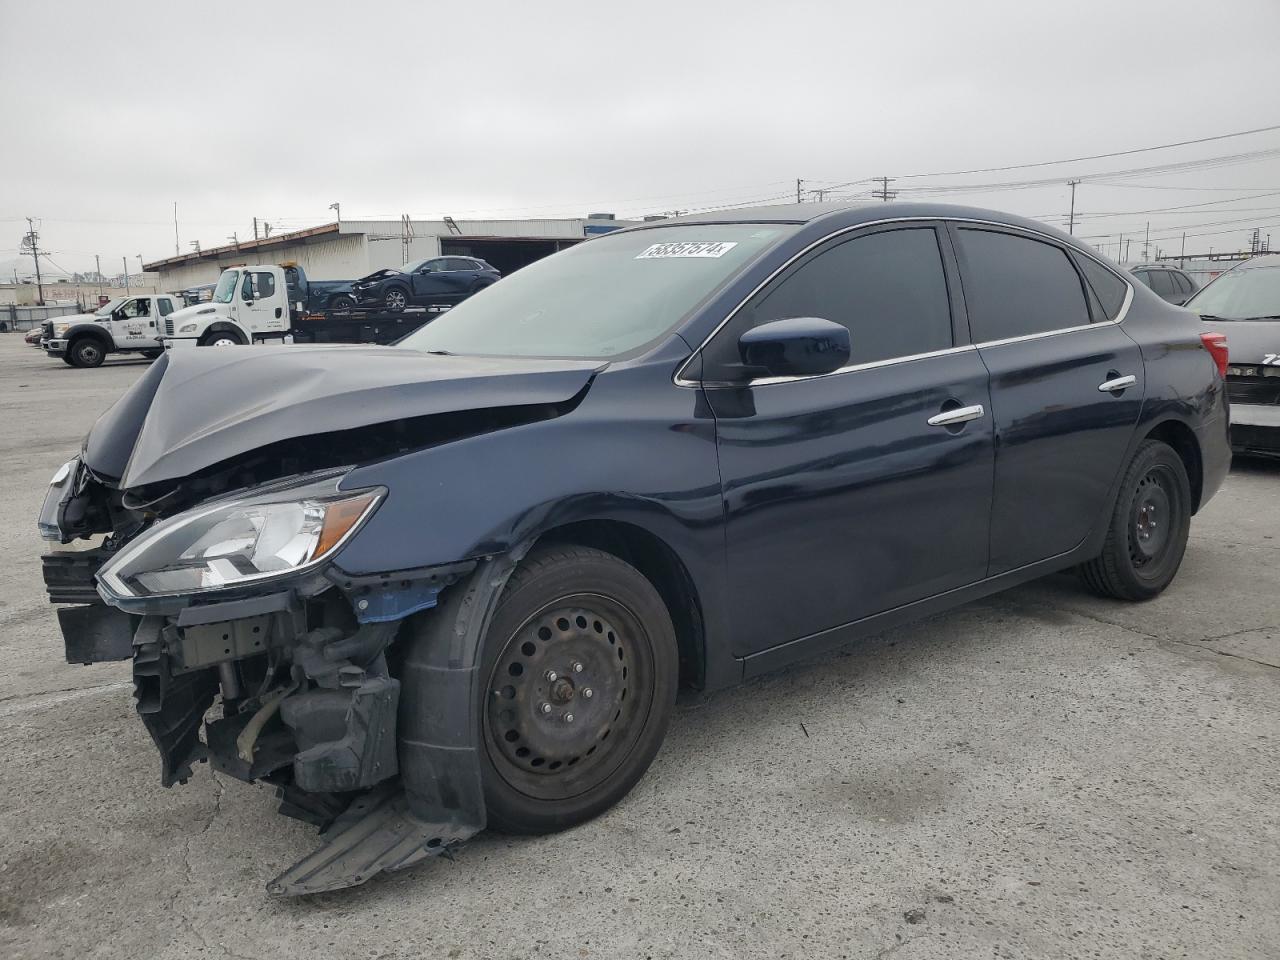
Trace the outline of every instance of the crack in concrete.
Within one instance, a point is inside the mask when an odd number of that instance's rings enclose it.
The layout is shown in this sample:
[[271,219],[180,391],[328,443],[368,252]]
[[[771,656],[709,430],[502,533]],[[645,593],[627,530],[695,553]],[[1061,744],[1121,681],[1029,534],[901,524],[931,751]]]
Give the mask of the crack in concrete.
[[109,683],[86,686],[76,686],[37,691],[0,697],[0,703],[25,700],[38,697],[49,696],[65,693],[89,693],[101,690],[113,689],[129,685],[125,682],[118,681]]
[[0,718],[43,709],[73,700],[130,688],[132,682],[117,682],[98,686],[68,688],[60,690],[14,695],[4,699],[4,705],[0,707]]
[[[1069,613],[1100,624],[1108,625],[1140,637],[1160,643],[1172,643],[1200,650],[1206,650],[1217,655],[1231,658],[1273,669],[1280,669],[1277,665],[1231,652],[1204,647],[1203,644],[1261,630],[1276,629],[1280,628],[1269,624],[1249,627],[1213,636],[1190,640],[1148,633],[1131,625],[1111,620],[1093,613],[1075,608],[1064,608]],[[1046,609],[1048,605],[1032,601],[1023,601],[1028,607]],[[1014,613],[1018,612],[1016,608],[1011,608]]]

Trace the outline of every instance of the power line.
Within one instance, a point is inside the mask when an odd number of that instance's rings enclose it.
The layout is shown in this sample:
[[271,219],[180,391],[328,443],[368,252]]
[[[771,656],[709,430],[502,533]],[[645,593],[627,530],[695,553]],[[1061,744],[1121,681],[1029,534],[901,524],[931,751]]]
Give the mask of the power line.
[[1127,150],[1056,160],[947,172],[911,174],[900,175],[900,179],[927,178],[937,176],[957,176],[1027,169],[1112,158],[1217,141],[1256,134],[1280,130],[1279,124],[1254,129]]

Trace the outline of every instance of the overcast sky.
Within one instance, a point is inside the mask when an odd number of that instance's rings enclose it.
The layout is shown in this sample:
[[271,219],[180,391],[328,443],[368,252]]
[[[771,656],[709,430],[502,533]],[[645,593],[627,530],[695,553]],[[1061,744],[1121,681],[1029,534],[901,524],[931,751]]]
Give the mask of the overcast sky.
[[[1280,5],[1272,0],[1216,8],[1204,2],[825,2],[527,2],[421,3],[337,2],[217,4],[0,0],[0,266],[30,273],[30,258],[14,260],[27,215],[36,218],[53,263],[69,271],[92,269],[94,252],[116,271],[122,255],[154,259],[174,254],[173,203],[178,203],[181,249],[198,239],[206,247],[251,236],[254,215],[285,230],[329,222],[331,201],[341,201],[343,218],[577,216],[600,210],[632,215],[794,196],[796,177],[810,190],[855,181],[836,196],[866,194],[868,177],[895,176],[904,199],[923,188],[1017,183],[997,190],[913,194],[1023,213],[1065,226],[1071,177],[1079,177],[1077,235],[1136,238],[1149,220],[1153,238],[1189,233],[1188,250],[1239,248],[1255,224],[1280,242],[1280,130],[1117,158],[983,174],[912,177],[1129,150],[1280,124],[1275,67]],[[1114,172],[1266,151],[1274,155],[1229,164],[1116,177]],[[1164,252],[1177,252],[1181,240],[1160,239]]]

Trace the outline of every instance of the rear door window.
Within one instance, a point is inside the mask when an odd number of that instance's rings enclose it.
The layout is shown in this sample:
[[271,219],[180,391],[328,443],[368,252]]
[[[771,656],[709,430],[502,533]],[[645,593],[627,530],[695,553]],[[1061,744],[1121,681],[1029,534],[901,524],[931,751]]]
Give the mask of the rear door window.
[[961,228],[957,230],[964,294],[974,341],[984,343],[1033,335],[1087,325],[1091,319],[1081,278],[1064,249],[1053,244],[1016,234],[981,229]]
[[930,226],[873,232],[829,246],[805,260],[748,302],[707,348],[704,377],[714,380],[735,379],[740,360],[737,344],[742,332],[773,320],[812,316],[841,324],[851,331],[851,364],[861,364],[931,352],[953,346],[954,340],[946,279],[936,230]]

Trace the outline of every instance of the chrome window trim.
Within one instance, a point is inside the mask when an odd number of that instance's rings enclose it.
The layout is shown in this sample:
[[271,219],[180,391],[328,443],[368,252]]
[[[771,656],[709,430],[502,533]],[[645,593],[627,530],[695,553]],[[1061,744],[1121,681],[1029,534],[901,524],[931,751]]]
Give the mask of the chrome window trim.
[[1038,339],[1095,328],[1120,325],[1126,317],[1134,297],[1133,282],[1090,251],[1074,247],[1069,249],[1089,257],[1126,285],[1126,295],[1121,307],[1114,319],[998,340],[968,344],[931,352],[859,364],[851,364],[826,374],[756,378],[743,382],[704,381],[684,378],[684,371],[695,360],[708,344],[737,314],[742,308],[766,286],[798,260],[816,248],[837,237],[870,227],[899,223],[926,223],[935,224],[964,223],[995,227],[1017,233],[1030,234],[1044,239],[1063,249],[1061,240],[1045,232],[1022,226],[981,219],[939,216],[913,216],[883,219],[852,225],[818,239],[803,248],[772,272],[745,296],[707,336],[673,374],[673,384],[682,387],[698,387],[705,384],[747,387],[820,378],[983,348]]

